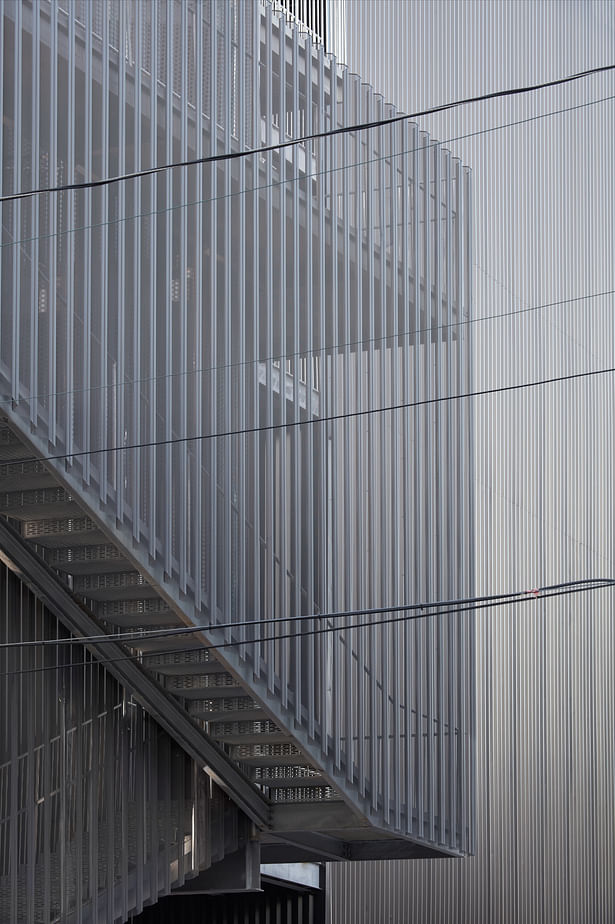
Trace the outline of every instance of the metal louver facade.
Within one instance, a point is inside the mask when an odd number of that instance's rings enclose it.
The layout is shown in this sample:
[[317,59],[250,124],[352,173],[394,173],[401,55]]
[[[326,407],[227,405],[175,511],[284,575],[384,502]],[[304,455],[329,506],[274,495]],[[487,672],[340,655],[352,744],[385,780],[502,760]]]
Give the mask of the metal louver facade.
[[[466,402],[431,399],[467,392],[471,379],[471,187],[468,169],[415,126],[403,121],[368,132],[344,134],[228,161],[157,172],[140,179],[2,204],[0,383],[7,431],[51,473],[55,486],[23,491],[28,465],[18,451],[4,456],[14,486],[0,497],[1,512],[21,522],[22,534],[84,599],[108,630],[151,623],[207,625],[198,643],[227,646],[214,652],[232,695],[265,712],[257,729],[234,716],[225,751],[247,772],[259,755],[277,770],[293,762],[318,785],[290,790],[257,767],[252,783],[271,803],[344,801],[368,829],[416,849],[458,855],[472,851],[474,803],[474,658],[472,613],[403,621],[387,607],[470,596],[473,588],[472,415]],[[254,148],[397,113],[295,25],[262,2],[4,2],[0,18],[3,71],[1,138],[3,193],[123,174],[178,161]],[[165,686],[184,702],[214,695],[199,654],[186,655],[188,681],[167,658]],[[210,734],[223,724],[209,701],[197,718]],[[44,506],[58,519],[37,539],[36,523]],[[382,608],[376,619],[360,610]]]

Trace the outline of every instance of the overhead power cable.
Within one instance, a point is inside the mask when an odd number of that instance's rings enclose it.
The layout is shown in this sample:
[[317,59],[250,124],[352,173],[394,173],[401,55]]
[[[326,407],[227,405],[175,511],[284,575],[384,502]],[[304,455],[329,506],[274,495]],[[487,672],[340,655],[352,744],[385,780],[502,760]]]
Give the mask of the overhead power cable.
[[[464,327],[474,324],[510,318],[579,302],[584,302],[609,296],[615,294],[615,288],[600,292],[590,293],[490,315],[484,315],[416,329],[400,330],[380,337],[364,338],[325,346],[266,357],[220,364],[193,369],[128,380],[118,383],[102,384],[62,391],[29,395],[24,401],[29,402],[36,400],[40,401],[54,397],[65,397],[111,389],[119,391],[138,385],[195,375],[203,375],[224,370],[301,358],[312,358],[321,354],[371,344],[382,343],[407,337],[414,337],[421,334]],[[13,398],[1,397],[0,404],[10,407],[16,402]]]
[[[551,585],[562,589],[536,588],[513,598],[469,605],[434,613],[413,612],[374,621],[349,623],[344,625],[322,626],[297,632],[290,632],[252,638],[205,645],[204,649],[217,651],[229,648],[244,647],[289,639],[301,640],[307,637],[354,630],[364,628],[377,628],[381,626],[420,620],[432,617],[447,617],[504,606],[518,604],[604,589],[615,586],[615,580],[607,579],[599,579],[594,583],[578,582],[584,586]],[[183,649],[174,648],[164,652],[128,654],[124,656],[109,658],[93,656],[93,659],[76,662],[66,662],[8,671],[1,671],[0,676],[10,676],[84,667],[94,664],[110,664],[129,661],[136,662],[153,670],[162,665],[147,664],[145,659],[158,657],[163,653],[175,654],[195,652],[194,647]],[[75,639],[76,644],[88,645],[87,639]],[[326,615],[309,617],[315,621],[327,619]],[[68,638],[63,641],[63,645],[70,644],[73,638]],[[190,663],[186,662],[186,672],[190,673]],[[203,691],[203,698],[207,698],[207,687]],[[115,641],[115,637],[108,637],[109,641]]]
[[411,113],[329,129],[305,135],[292,139],[251,149],[227,152],[179,161],[100,179],[40,188],[0,196],[0,203],[13,201],[43,194],[63,192],[107,186],[117,183],[149,176],[171,169],[207,164],[212,164],[267,153],[326,138],[378,128],[439,113],[463,106],[505,97],[528,94],[615,70],[615,64],[609,64],[540,83],[512,88],[460,99]]
[[136,633],[132,631],[110,635],[106,633],[93,636],[83,636],[67,639],[62,637],[38,640],[5,642],[0,644],[0,649],[73,644],[141,641],[149,639],[161,639],[204,631],[233,629],[280,623],[297,622],[319,619],[340,619],[405,611],[421,611],[470,604],[495,603],[524,597],[528,594],[535,594],[584,586],[589,584],[610,586],[615,580],[610,578],[588,578],[545,586],[539,589],[452,599],[441,601],[430,601],[329,612],[325,612],[278,617],[190,626],[182,626],[177,628],[148,630]]
[[615,94],[530,116],[523,119],[507,122],[440,140],[433,140],[424,145],[400,151],[396,151],[366,159],[326,168],[322,170],[284,178],[270,183],[247,187],[234,191],[201,199],[181,202],[146,212],[142,212],[75,227],[68,227],[58,231],[0,242],[0,248],[17,246],[33,242],[39,242],[85,231],[97,230],[132,221],[155,217],[187,208],[221,202],[241,196],[315,179],[358,167],[366,166],[444,146],[460,141],[488,134],[505,129],[539,121],[557,115],[571,112],[614,100]]
[[46,456],[32,456],[20,459],[10,460],[12,465],[21,465],[34,462],[45,462],[71,460],[81,457],[151,448],[249,435],[327,423],[343,420],[370,417],[377,414],[437,405],[453,401],[458,401],[512,392],[569,381],[586,379],[615,372],[615,366],[600,369],[551,377],[546,379],[484,389],[453,395],[440,396],[375,408],[351,411],[323,416],[223,431],[212,433],[170,438],[87,450],[78,450]]
[[[497,314],[465,319],[444,324],[411,330],[400,330],[392,334],[380,337],[366,338],[310,349],[248,360],[217,364],[210,366],[137,378],[116,383],[102,384],[60,391],[40,393],[28,396],[28,401],[70,396],[113,389],[123,389],[142,383],[156,382],[185,376],[205,374],[211,372],[300,357],[313,356],[324,351],[388,341],[395,338],[460,327],[514,316],[559,306],[577,301],[583,301],[615,294],[615,289],[578,296]],[[182,203],[151,211],[122,217],[90,225],[68,228],[63,231],[0,243],[0,248],[16,246],[89,230],[95,230],[117,224],[156,216],[177,210],[219,201],[263,190],[306,180],[400,156],[404,156],[474,137],[592,106],[604,102],[615,100],[614,95],[535,115],[521,120],[504,123],[410,149],[323,170],[297,177],[289,177],[274,183],[252,187],[223,195]],[[0,406],[11,406],[15,403],[13,397],[0,397]]]

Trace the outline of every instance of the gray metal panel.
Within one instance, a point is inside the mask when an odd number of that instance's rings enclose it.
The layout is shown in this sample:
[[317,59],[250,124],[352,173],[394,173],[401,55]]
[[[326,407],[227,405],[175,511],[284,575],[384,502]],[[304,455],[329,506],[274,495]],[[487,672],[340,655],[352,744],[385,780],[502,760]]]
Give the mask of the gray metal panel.
[[[474,837],[463,846],[477,855],[462,862],[422,862],[329,867],[330,921],[460,922],[609,922],[615,918],[613,766],[614,693],[612,591],[537,603],[528,610],[497,609],[477,617],[476,644],[459,655],[458,697],[475,697],[462,678],[476,659],[476,802],[471,792],[462,811],[475,814]],[[457,287],[477,318],[521,310],[527,313],[475,325],[450,390],[478,389],[613,366],[614,316],[613,73],[537,94],[457,109],[420,122],[473,169],[472,182],[459,184],[459,193],[473,198],[468,258],[457,263]],[[467,493],[457,528],[463,570],[475,570],[477,592],[529,589],[545,582],[614,574],[612,378],[601,376],[583,383],[565,383],[540,391],[475,401],[473,449],[466,469],[456,473],[458,491]],[[607,2],[464,2],[332,0],[330,9],[345,8],[344,61],[402,109],[410,111],[501,88],[523,86],[613,62],[614,6]],[[460,786],[467,787],[466,769],[474,764],[461,749]],[[458,424],[463,428],[467,406],[460,406]]]

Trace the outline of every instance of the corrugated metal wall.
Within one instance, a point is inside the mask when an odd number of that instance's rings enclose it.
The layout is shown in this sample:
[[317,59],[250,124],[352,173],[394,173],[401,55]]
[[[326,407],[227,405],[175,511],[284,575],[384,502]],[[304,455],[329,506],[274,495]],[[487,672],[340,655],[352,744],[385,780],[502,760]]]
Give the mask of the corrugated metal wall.
[[[461,861],[398,862],[329,867],[331,924],[346,922],[607,922],[615,919],[615,883],[612,873],[615,839],[615,699],[613,591],[533,603],[517,611],[501,609],[477,616],[477,782],[478,804],[476,857]],[[511,318],[474,324],[474,385],[483,388],[615,366],[614,296],[615,206],[613,159],[615,78],[609,74],[537,94],[460,109],[422,122],[473,168],[474,202],[473,267],[476,318],[520,311]],[[475,400],[476,593],[531,589],[549,582],[615,574],[613,519],[613,375],[600,376]],[[347,4],[347,63],[407,111],[502,88],[538,82],[614,61],[615,9],[608,3],[447,3],[354,0]]]
[[275,885],[264,883],[261,893],[244,893],[219,896],[171,896],[163,899],[134,920],[134,924],[175,924],[179,919],[186,924],[325,924],[325,907],[322,893],[315,890],[299,890],[292,886],[286,887],[281,883]]

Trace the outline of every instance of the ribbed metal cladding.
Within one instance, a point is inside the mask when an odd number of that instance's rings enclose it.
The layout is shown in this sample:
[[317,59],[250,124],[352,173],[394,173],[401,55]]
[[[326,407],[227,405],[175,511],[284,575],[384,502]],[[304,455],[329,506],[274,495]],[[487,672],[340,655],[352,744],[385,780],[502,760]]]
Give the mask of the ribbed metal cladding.
[[[81,646],[68,643],[54,646],[4,649],[0,654],[0,920],[5,924],[23,922],[124,921],[163,894],[238,847],[238,834],[248,835],[249,823],[185,753],[120,685]],[[62,625],[5,563],[0,564],[0,644],[70,637]]]
[[[615,686],[613,667],[613,591],[534,602],[516,611],[499,609],[477,616],[477,827],[476,857],[461,861],[406,862],[329,866],[330,921],[460,922],[609,922],[615,918],[614,850]],[[520,311],[517,316],[473,324],[474,386],[480,389],[614,366],[615,204],[612,158],[614,77],[611,73],[541,93],[462,109],[421,122],[472,168],[474,199],[473,241],[474,317]],[[474,401],[476,593],[531,589],[552,582],[614,574],[613,493],[613,375],[598,376]],[[357,0],[347,4],[346,63],[408,112],[502,88],[532,84],[613,62],[614,9],[609,3],[374,3]]]
[[139,917],[134,919],[135,924],[173,924],[178,920],[191,924],[201,924],[205,921],[209,924],[253,924],[263,922],[283,922],[287,924],[324,924],[324,900],[322,894],[315,890],[298,890],[294,885],[287,888],[280,882],[275,885],[263,883],[262,891],[255,893],[244,893],[214,896],[207,895],[175,896],[163,899],[154,906],[145,910]]
[[[406,122],[368,132],[346,134],[229,162],[172,171],[97,189],[40,196],[3,206],[1,380],[8,418],[42,456],[67,456],[53,464],[62,481],[188,622],[226,624],[209,632],[211,642],[242,642],[219,657],[270,710],[308,756],[373,824],[456,853],[471,851],[473,842],[473,619],[467,615],[326,632],[335,622],[317,614],[468,596],[473,586],[471,411],[459,401],[384,412],[380,409],[467,391],[471,381],[470,175],[459,159]],[[396,113],[393,108],[266,2],[7,2],[2,5],[5,80],[2,152],[3,191],[113,175],[193,157],[245,149]]]

